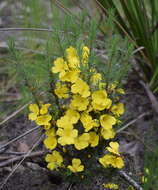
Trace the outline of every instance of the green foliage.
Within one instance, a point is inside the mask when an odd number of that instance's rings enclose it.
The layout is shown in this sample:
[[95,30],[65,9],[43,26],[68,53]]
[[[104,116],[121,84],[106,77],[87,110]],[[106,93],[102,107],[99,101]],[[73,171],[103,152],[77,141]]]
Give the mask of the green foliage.
[[157,28],[158,8],[158,2],[156,1],[144,0],[127,0],[129,1],[119,0],[116,1],[112,0],[98,0],[102,7],[104,12],[107,14],[107,10],[113,9],[115,12],[116,17],[115,17],[114,21],[116,24],[121,34],[124,34],[130,38],[133,42],[136,48],[140,47],[144,47],[145,48],[140,51],[139,52],[139,56],[138,63],[144,74],[145,79],[148,81],[153,92],[158,92],[158,65],[157,61],[158,43],[158,32]]
[[158,180],[157,182],[158,174],[158,161],[157,157],[158,153],[158,149],[155,150],[157,151],[150,153],[152,152],[147,152],[145,156],[144,170],[144,174],[142,179],[143,183],[143,186],[144,190],[148,190],[151,189],[155,190],[158,189]]
[[[49,23],[54,32],[41,32],[33,30],[23,32],[22,34],[26,38],[19,44],[25,48],[21,50],[16,49],[16,44],[19,43],[18,39],[10,39],[8,43],[11,54],[10,61],[12,65],[12,73],[16,76],[18,87],[20,87],[22,94],[22,102],[27,102],[34,99],[47,99],[48,102],[52,97],[52,93],[51,93],[53,85],[52,73],[50,72],[53,60],[57,57],[61,55],[61,51],[64,57],[64,50],[70,46],[78,47],[77,48],[79,55],[81,54],[81,47],[86,44],[91,50],[90,64],[95,65],[98,70],[105,75],[109,83],[116,81],[120,82],[128,72],[129,68],[128,62],[132,53],[132,47],[127,40],[122,40],[118,34],[110,35],[112,34],[107,34],[106,41],[98,40],[99,35],[101,35],[98,26],[98,21],[94,19],[90,19],[85,11],[78,14],[65,14],[50,1],[51,9],[49,14],[52,15],[50,19],[45,8],[43,10],[43,2],[39,0],[33,1],[22,1],[25,8],[22,12],[24,16],[24,22],[22,23],[22,27],[41,28],[45,27],[45,23]],[[107,55],[107,60],[103,60],[100,52],[104,51],[105,48],[108,53],[102,53]],[[106,24],[113,26],[110,16]],[[49,94],[45,92],[50,92]]]
[[121,83],[122,80],[126,78],[131,67],[131,64],[129,63],[131,60],[130,58],[132,57],[133,51],[134,46],[130,43],[128,39],[125,38],[124,41],[121,36],[117,31],[115,26],[113,22],[114,16],[114,12],[111,10],[105,24],[101,26],[102,30],[104,31],[105,39],[105,43],[101,45],[101,48],[106,50],[106,59],[105,64],[102,64],[102,62],[99,62],[99,65],[100,71],[103,71],[104,75],[107,76],[107,79],[109,83],[112,83],[118,81],[118,83]]

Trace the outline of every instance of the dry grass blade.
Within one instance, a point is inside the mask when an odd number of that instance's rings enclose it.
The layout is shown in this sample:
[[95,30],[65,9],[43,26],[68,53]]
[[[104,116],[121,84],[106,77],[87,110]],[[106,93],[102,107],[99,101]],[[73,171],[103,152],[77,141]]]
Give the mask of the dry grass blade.
[[57,0],[53,0],[51,1],[55,2],[56,6],[60,8],[62,10],[67,14],[72,15],[72,12],[61,3],[61,2]]
[[60,8],[63,12],[64,10],[64,14],[65,13],[71,16],[71,15],[74,16],[75,16],[76,20],[79,21],[79,18],[75,15],[73,14],[71,10],[64,6],[61,2],[57,0],[52,0],[52,3],[54,1],[57,7]]
[[38,28],[2,28],[1,27],[0,32],[9,31],[31,31],[40,32],[38,31],[43,32],[54,32],[54,30],[52,29]]
[[18,163],[16,167],[14,167],[14,168],[11,172],[6,178],[2,184],[1,183],[0,189],[4,189],[3,188],[10,178],[22,163],[31,153],[34,149],[41,141],[43,139],[43,135],[40,136],[40,137],[32,147],[27,153],[27,154],[23,156],[22,160]]

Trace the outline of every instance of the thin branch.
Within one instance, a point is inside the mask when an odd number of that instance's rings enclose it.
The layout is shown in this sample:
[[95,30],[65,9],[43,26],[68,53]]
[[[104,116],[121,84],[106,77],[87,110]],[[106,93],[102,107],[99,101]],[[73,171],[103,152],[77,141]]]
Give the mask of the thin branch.
[[2,125],[15,116],[20,112],[26,108],[30,103],[30,102],[26,104],[21,107],[17,110],[7,117],[2,121],[1,120],[0,125]]
[[18,140],[27,135],[40,128],[40,126],[37,126],[27,131],[21,135],[15,138],[14,138],[5,144],[1,146],[0,147],[0,151],[2,151],[9,145]]
[[24,156],[25,156],[25,159],[30,158],[41,156],[45,154],[47,152],[43,151],[40,151],[31,153],[28,155],[28,153],[27,153],[24,155],[18,156],[11,158],[5,161],[0,163],[0,168],[5,167],[9,165],[14,163],[15,162],[19,161],[19,160],[23,159]]
[[15,166],[17,167],[14,167],[14,168],[4,181],[1,185],[0,188],[0,189],[4,189],[3,188],[7,182],[14,173],[22,163],[31,153],[36,146],[40,143],[43,138],[43,135],[40,136],[40,137],[32,147],[27,153],[27,154],[23,156],[21,161]]
[[124,130],[132,124],[136,122],[138,120],[145,116],[150,114],[150,112],[146,112],[141,114],[138,116],[138,117],[132,120],[128,123],[126,124],[122,127],[115,132],[118,133],[119,133]]
[[121,177],[122,177],[130,184],[137,190],[143,190],[143,188],[134,180],[128,175],[127,175],[125,171],[121,170],[119,171],[118,172]]

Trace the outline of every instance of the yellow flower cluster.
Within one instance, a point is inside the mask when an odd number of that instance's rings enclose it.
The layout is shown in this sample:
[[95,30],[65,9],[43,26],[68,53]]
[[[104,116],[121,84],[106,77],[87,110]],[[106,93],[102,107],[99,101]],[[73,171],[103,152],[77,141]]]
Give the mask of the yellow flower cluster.
[[[124,113],[124,105],[116,100],[113,95],[117,96],[117,94],[123,94],[123,89],[117,88],[116,85],[107,86],[104,78],[101,73],[97,72],[96,68],[88,70],[88,66],[90,51],[88,47],[84,46],[81,50],[81,56],[78,55],[77,51],[73,46],[66,49],[64,57],[59,57],[53,62],[52,71],[54,76],[56,73],[57,78],[55,88],[53,91],[55,98],[58,98],[57,105],[59,109],[57,113],[59,113],[56,120],[54,120],[50,104],[43,104],[39,105],[35,104],[31,104],[29,108],[31,112],[29,115],[29,119],[36,122],[37,125],[44,126],[46,138],[45,137],[44,143],[45,147],[50,150],[53,150],[51,154],[47,154],[45,159],[48,163],[47,167],[52,170],[56,169],[59,167],[63,167],[68,169],[74,173],[83,171],[86,167],[82,156],[84,157],[86,150],[90,150],[95,148],[102,143],[115,137],[115,131],[114,127],[118,122],[119,117]],[[119,144],[116,142],[111,142],[109,147],[106,148],[110,152],[98,160],[105,167],[123,168],[124,164],[119,152]],[[78,152],[80,151],[85,153],[79,154],[74,159],[74,152]],[[64,160],[66,153],[69,152],[69,161]]]
[[110,142],[109,147],[107,147],[107,149],[109,152],[109,153],[105,155],[101,158],[99,160],[100,163],[106,168],[111,166],[115,168],[119,168],[119,169],[123,167],[124,165],[123,159],[121,157],[119,153],[119,144],[116,142]]
[[106,183],[108,184],[103,184],[103,187],[106,188],[114,190],[118,190],[119,188],[120,187],[116,184],[112,183]]
[[40,107],[36,104],[30,104],[29,109],[31,112],[28,117],[29,117],[29,120],[35,121],[37,125],[42,126],[44,126],[45,129],[49,129],[51,125],[50,122],[52,118],[53,117],[49,114],[48,113],[48,108],[52,105],[50,104],[44,104],[40,105]]

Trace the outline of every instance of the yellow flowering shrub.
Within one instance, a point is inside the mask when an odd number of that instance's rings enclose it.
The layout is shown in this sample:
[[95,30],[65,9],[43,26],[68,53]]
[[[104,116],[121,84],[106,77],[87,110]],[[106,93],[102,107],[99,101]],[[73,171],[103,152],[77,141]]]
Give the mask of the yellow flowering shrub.
[[[65,56],[56,58],[53,62],[52,69],[52,77],[56,76],[54,87],[52,90],[52,94],[56,101],[51,102],[51,104],[31,104],[29,107],[30,112],[28,118],[33,121],[38,125],[43,126],[45,131],[45,137],[44,144],[50,153],[46,155],[45,159],[47,163],[47,167],[51,170],[59,168],[73,173],[82,172],[89,169],[87,165],[87,159],[90,161],[95,159],[99,167],[107,168],[111,167],[120,169],[124,166],[124,162],[119,152],[119,143],[115,142],[110,142],[108,147],[107,144],[107,140],[109,141],[114,138],[116,134],[115,129],[120,117],[124,112],[124,105],[119,100],[120,94],[124,93],[124,89],[117,88],[117,83],[113,84],[108,84],[105,77],[97,71],[97,68],[89,68],[89,61],[90,51],[87,46],[82,47],[80,56],[76,49],[71,46],[65,50]],[[112,185],[109,184],[104,186],[112,189]]]

